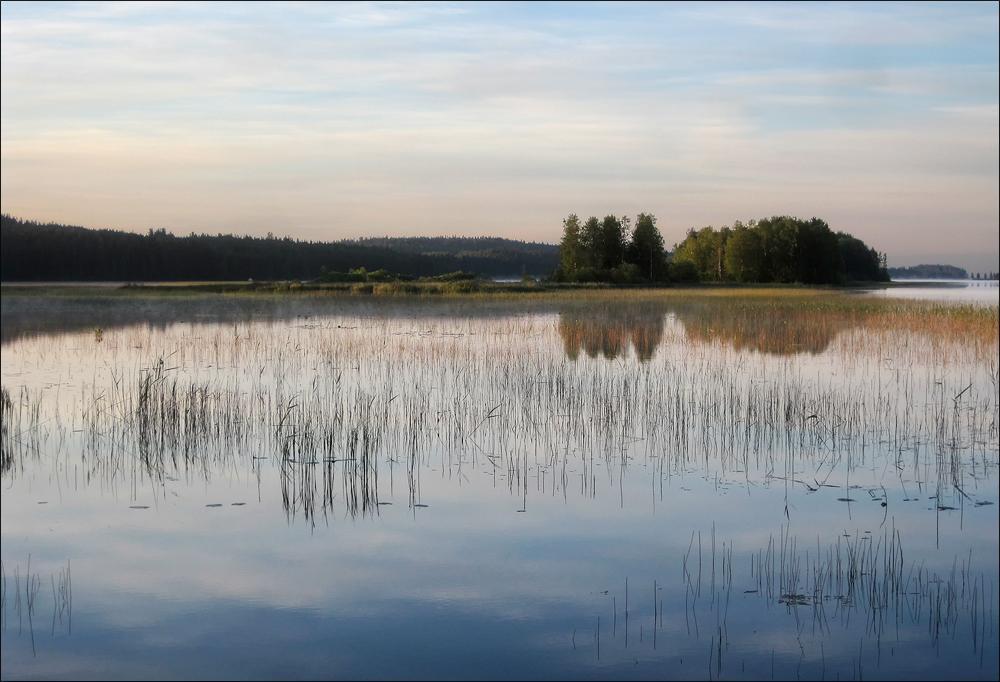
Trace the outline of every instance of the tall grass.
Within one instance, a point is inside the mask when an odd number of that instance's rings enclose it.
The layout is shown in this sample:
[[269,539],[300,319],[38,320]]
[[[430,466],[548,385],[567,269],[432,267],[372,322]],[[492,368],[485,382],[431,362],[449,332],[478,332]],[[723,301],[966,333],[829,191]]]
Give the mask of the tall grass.
[[941,507],[972,501],[983,480],[995,479],[998,447],[997,334],[994,311],[882,306],[836,296],[795,294],[792,298],[752,294],[735,300],[647,309],[622,306],[561,309],[562,313],[479,317],[344,316],[239,324],[186,324],[106,330],[100,343],[77,336],[14,340],[5,347],[5,368],[25,371],[56,365],[66,379],[60,388],[22,382],[2,395],[3,471],[10,476],[45,442],[58,442],[64,457],[78,449],[89,475],[114,480],[134,471],[158,481],[170,471],[211,477],[213,469],[241,466],[252,472],[269,462],[280,469],[285,508],[310,520],[341,503],[350,514],[377,514],[386,464],[405,463],[412,504],[420,504],[419,474],[433,464],[454,475],[464,466],[484,469],[523,498],[529,476],[544,475],[543,493],[594,496],[640,462],[662,480],[687,472],[773,481],[804,492],[849,485],[885,463],[891,476],[938,490]]

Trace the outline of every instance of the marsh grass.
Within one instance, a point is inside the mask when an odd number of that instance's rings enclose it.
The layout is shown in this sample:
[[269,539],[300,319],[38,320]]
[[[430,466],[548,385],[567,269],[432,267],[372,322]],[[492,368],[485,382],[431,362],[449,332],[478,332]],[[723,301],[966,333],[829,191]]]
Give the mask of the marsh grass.
[[[877,667],[883,656],[890,657],[913,637],[925,637],[925,646],[938,651],[944,642],[957,642],[979,669],[987,671],[996,664],[985,657],[996,655],[997,620],[995,583],[988,573],[976,570],[973,553],[954,557],[950,570],[930,571],[922,560],[907,560],[900,531],[890,524],[877,531],[844,532],[832,542],[822,543],[819,535],[805,542],[784,525],[758,550],[717,537],[714,523],[709,532],[693,531],[687,549],[679,559],[683,601],[672,600],[684,613],[664,612],[663,582],[657,579],[630,602],[628,577],[621,581],[617,590],[602,591],[603,615],[614,623],[610,633],[603,634],[605,653],[612,644],[631,661],[644,649],[656,649],[659,638],[669,637],[674,650],[685,650],[673,626],[683,621],[689,641],[707,643],[707,677],[718,679],[728,670],[741,673],[751,652],[730,643],[731,616],[745,614],[748,608],[761,613],[753,623],[764,623],[763,613],[788,624],[780,630],[801,654],[797,657],[783,656],[783,663],[794,663],[794,671],[782,674],[825,679],[828,674],[863,680],[865,664]],[[860,633],[864,641],[855,656],[826,659],[825,643],[835,642],[847,633]],[[595,629],[591,655],[598,656],[600,632]],[[577,649],[575,630],[570,644]]]
[[419,504],[419,474],[434,461],[457,477],[464,467],[484,468],[511,492],[526,498],[529,479],[542,480],[541,492],[597,495],[599,477],[611,483],[637,460],[652,467],[659,481],[699,468],[707,476],[754,478],[820,494],[833,483],[847,489],[853,472],[888,462],[895,478],[931,488],[964,504],[981,479],[996,475],[998,410],[996,309],[873,302],[839,294],[801,290],[747,290],[733,300],[712,289],[681,294],[668,309],[642,301],[616,306],[617,291],[600,293],[606,308],[591,303],[561,308],[557,324],[547,315],[465,318],[379,317],[301,318],[291,325],[280,323],[126,328],[84,345],[74,336],[41,343],[27,338],[7,344],[6,354],[64,366],[80,380],[73,391],[19,385],[14,399],[5,386],[2,396],[3,470],[8,476],[46,442],[79,447],[89,474],[115,478],[131,470],[154,480],[177,471],[209,477],[214,468],[241,466],[253,473],[267,459],[280,468],[285,509],[312,521],[340,501],[349,514],[378,514],[382,467],[404,462],[411,504]]
[[[40,573],[32,570],[32,557],[28,555],[23,577],[19,563],[15,565],[13,573],[9,575],[5,564],[0,561],[0,628],[6,633],[12,616],[16,614],[18,635],[28,634],[33,655],[37,655],[34,626],[41,607],[40,596],[43,592],[43,581]],[[52,611],[50,635],[54,637],[58,633],[72,634],[72,582],[70,561],[49,576],[49,582],[51,586],[51,605]]]
[[[681,563],[685,627],[708,654],[708,675],[720,678],[733,665],[727,618],[734,600],[759,600],[761,612],[794,620],[796,637],[822,645],[822,636],[863,623],[869,654],[859,653],[849,674],[858,678],[892,633],[925,627],[930,646],[961,637],[982,667],[996,633],[995,584],[968,556],[956,556],[949,572],[909,557],[893,521],[899,504],[917,505],[929,537],[949,514],[992,513],[1000,455],[997,308],[864,299],[832,290],[693,290],[546,292],[513,305],[499,296],[466,295],[442,302],[391,294],[374,307],[367,292],[351,296],[299,293],[324,303],[262,318],[241,307],[230,314],[156,319],[89,320],[62,334],[5,336],[0,415],[3,481],[10,486],[33,471],[51,480],[137,495],[163,495],[167,479],[198,482],[231,477],[276,482],[287,521],[313,525],[343,518],[374,523],[391,502],[416,515],[437,504],[424,482],[433,471],[443,485],[465,486],[474,475],[526,515],[538,499],[610,499],[618,506],[681,502],[681,482],[699,480],[710,486],[762,487],[783,498],[786,524],[759,549],[695,531]],[[612,642],[656,648],[682,616],[664,609],[661,578],[639,585],[634,579],[593,622],[593,655]],[[810,504],[874,509],[883,519],[877,530],[801,539],[788,530],[798,521],[795,503],[808,497]],[[43,587],[16,568],[11,585],[4,567],[3,607],[34,631],[32,609]],[[72,590],[68,566],[50,579],[54,624],[71,623]],[[649,480],[652,495],[636,500],[628,480]]]

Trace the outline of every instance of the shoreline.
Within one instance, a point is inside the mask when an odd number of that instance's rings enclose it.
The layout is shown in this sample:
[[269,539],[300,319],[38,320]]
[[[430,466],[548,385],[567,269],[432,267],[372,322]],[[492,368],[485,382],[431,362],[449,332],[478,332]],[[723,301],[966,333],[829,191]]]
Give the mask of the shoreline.
[[841,285],[788,283],[738,283],[734,282],[639,284],[591,283],[509,282],[476,279],[451,282],[425,281],[353,282],[305,282],[293,280],[258,281],[168,281],[136,283],[132,282],[42,282],[8,281],[0,282],[4,295],[102,294],[107,295],[192,295],[196,294],[259,295],[291,294],[298,295],[399,296],[492,295],[504,296],[604,292],[773,292],[787,291],[804,292],[855,292],[883,289],[923,287],[944,288],[962,288],[964,283],[952,281],[929,282],[925,281],[858,282]]

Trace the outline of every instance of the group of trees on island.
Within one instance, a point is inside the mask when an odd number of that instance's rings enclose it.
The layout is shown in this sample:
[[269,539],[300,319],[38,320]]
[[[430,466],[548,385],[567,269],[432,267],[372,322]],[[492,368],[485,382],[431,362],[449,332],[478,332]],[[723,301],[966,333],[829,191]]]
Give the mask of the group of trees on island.
[[641,213],[636,217],[634,229],[628,216],[620,219],[614,215],[607,215],[601,220],[592,216],[582,223],[576,214],[570,214],[563,222],[563,234],[560,244],[560,263],[552,279],[559,281],[583,282],[602,281],[624,283],[644,281],[655,282],[670,281],[671,275],[663,239],[656,225],[656,218],[651,214]]
[[970,273],[963,268],[951,265],[941,264],[920,264],[912,266],[890,267],[887,272],[893,279],[953,279],[960,280],[964,279],[981,280],[997,280],[999,274],[995,272],[976,272]]
[[674,260],[693,263],[701,281],[772,282],[782,283],[831,284],[862,281],[887,281],[886,257],[857,238],[844,232],[833,232],[825,221],[815,218],[807,220],[786,216],[780,216],[744,223],[738,221],[731,227],[717,229],[710,227],[689,231],[686,238],[675,247]]
[[851,234],[832,231],[824,220],[814,218],[807,220],[786,216],[778,216],[720,228],[708,227],[689,230],[684,240],[676,245],[672,254],[667,253],[653,214],[640,213],[632,229],[630,219],[608,215],[602,221],[592,216],[582,223],[575,213],[564,219],[560,253],[560,264],[554,276],[555,280],[582,282],[607,281],[620,283],[705,281],[710,282],[839,284],[856,281],[887,281],[886,257]]

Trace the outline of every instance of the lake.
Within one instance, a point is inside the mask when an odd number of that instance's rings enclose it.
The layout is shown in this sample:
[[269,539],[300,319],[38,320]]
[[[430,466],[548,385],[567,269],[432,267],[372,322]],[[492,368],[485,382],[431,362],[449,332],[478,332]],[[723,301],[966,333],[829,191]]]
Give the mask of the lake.
[[907,279],[905,280],[894,280],[895,286],[871,290],[869,295],[914,300],[941,301],[959,303],[970,303],[984,305],[1000,305],[1000,287],[996,280],[931,280]]
[[996,287],[991,305],[797,290],[607,292],[516,298],[386,298],[338,296],[134,296],[95,292],[61,296],[4,291],[2,302],[2,678],[326,678],[791,679],[996,679],[998,675],[998,477],[1000,405]]

